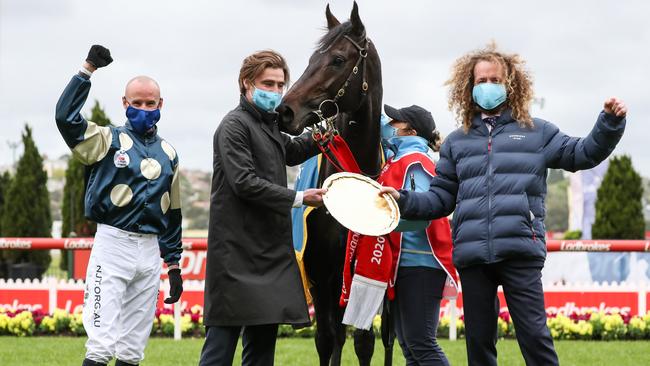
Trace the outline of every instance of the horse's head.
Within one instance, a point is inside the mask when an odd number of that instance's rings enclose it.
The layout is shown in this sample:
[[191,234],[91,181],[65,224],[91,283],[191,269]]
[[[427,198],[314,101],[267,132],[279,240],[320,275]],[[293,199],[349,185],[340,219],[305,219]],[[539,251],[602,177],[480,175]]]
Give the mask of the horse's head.
[[330,11],[329,4],[326,8],[326,14],[328,31],[319,42],[318,48],[311,56],[306,70],[286,94],[276,110],[280,116],[280,124],[283,129],[292,134],[299,134],[305,127],[318,122],[319,118],[314,112],[320,110],[325,117],[329,117],[339,112],[353,112],[359,109],[365,98],[376,90],[381,90],[381,70],[379,58],[376,49],[366,36],[365,28],[358,14],[358,7],[355,1],[349,21],[340,23]]

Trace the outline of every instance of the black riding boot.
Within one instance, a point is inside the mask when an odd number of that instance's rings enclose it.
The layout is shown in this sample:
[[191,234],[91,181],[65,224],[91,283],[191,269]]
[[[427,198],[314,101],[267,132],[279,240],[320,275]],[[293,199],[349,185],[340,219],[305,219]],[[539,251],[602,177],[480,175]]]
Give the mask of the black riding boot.
[[107,366],[107,364],[106,363],[102,363],[88,359],[84,359],[82,365],[83,366]]
[[138,366],[138,364],[133,364],[127,363],[118,359],[119,360],[116,360],[115,366]]

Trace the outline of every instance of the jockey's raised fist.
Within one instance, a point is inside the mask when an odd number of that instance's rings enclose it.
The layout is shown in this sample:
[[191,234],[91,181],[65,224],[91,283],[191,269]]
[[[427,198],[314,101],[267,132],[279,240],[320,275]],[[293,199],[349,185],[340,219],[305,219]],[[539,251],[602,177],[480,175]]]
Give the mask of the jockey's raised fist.
[[96,68],[104,67],[111,63],[113,60],[110,54],[110,50],[100,45],[93,45],[90,49],[86,61],[87,62]]

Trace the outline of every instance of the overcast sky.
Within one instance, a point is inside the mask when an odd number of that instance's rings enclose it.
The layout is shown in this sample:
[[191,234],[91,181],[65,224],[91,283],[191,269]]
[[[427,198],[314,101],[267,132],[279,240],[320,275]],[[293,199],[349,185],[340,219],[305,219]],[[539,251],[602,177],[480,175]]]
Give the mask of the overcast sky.
[[[115,62],[92,75],[93,86],[84,112],[88,114],[95,98],[99,101],[115,125],[125,121],[121,100],[126,81],[135,75],[146,74],[159,80],[165,102],[158,132],[175,146],[185,167],[211,170],[212,135],[222,117],[238,103],[237,75],[243,58],[257,50],[271,48],[283,54],[289,62],[293,80],[297,80],[325,27],[325,1],[192,1],[0,0],[0,167],[12,163],[12,153],[6,141],[18,141],[25,121],[34,127],[34,136],[41,152],[53,158],[68,151],[55,126],[54,111],[57,99],[70,78],[78,70],[91,44],[102,44],[111,50]],[[431,110],[440,130],[446,135],[457,125],[447,107],[447,90],[443,86],[455,58],[494,39],[505,52],[516,52],[526,59],[534,77],[536,95],[545,99],[544,107],[533,106],[533,115],[556,123],[565,133],[582,137],[590,131],[605,99],[617,95],[629,105],[628,127],[614,154],[630,154],[634,165],[644,176],[650,177],[650,3],[646,1],[547,1],[541,2],[505,1],[393,1],[359,0],[360,16],[379,52],[383,68],[384,102],[394,106],[417,104]],[[330,1],[333,13],[342,21],[349,18],[352,0]]]

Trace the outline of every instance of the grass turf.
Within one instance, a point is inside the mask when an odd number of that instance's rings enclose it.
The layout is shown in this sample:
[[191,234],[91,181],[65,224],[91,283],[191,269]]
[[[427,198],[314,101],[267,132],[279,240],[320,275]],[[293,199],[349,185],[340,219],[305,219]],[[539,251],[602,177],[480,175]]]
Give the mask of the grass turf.
[[[84,346],[85,338],[53,337],[31,337],[21,338],[2,336],[0,340],[0,366],[25,365],[80,365],[85,351]],[[604,365],[629,366],[650,365],[650,341],[615,341],[611,342],[597,341],[556,341],[555,345],[562,365]],[[202,339],[184,339],[178,342],[171,339],[151,338],[146,349],[146,357],[141,366],[161,365],[197,365],[203,341]],[[275,365],[318,365],[318,360],[313,339],[309,338],[280,338],[277,343]],[[502,340],[497,343],[499,365],[525,365],[515,340]],[[463,340],[453,342],[443,339],[440,343],[452,365],[466,365],[465,345]],[[357,365],[352,341],[348,340],[345,344],[342,365]],[[383,348],[380,340],[377,340],[372,365],[383,365]],[[401,351],[397,345],[393,357],[394,365],[405,365]],[[241,343],[234,360],[235,365],[241,365]]]

